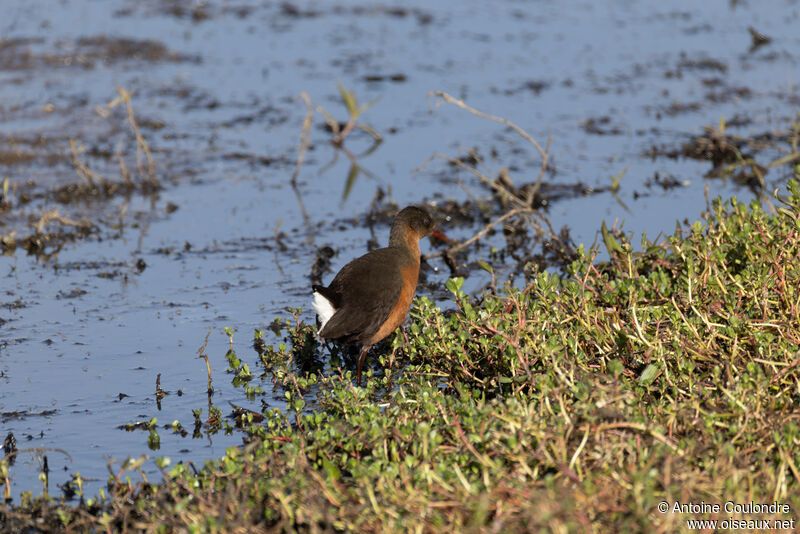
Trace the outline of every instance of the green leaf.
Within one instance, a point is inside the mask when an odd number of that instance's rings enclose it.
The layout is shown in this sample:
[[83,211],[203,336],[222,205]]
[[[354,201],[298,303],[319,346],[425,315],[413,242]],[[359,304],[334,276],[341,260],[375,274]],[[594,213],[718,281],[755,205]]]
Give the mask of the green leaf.
[[366,155],[372,152],[382,141],[382,137],[374,128],[367,124],[359,123],[355,126],[372,136],[376,144],[367,151],[362,156]]
[[341,477],[341,473],[336,465],[325,458],[323,458],[322,463],[323,463],[323,467],[331,478],[337,480]]
[[612,176],[611,181],[611,189],[614,193],[619,190],[619,184],[621,180],[626,173],[628,169],[627,165],[622,171],[615,176]]
[[602,223],[601,230],[602,236],[610,257],[614,252],[624,254],[624,250],[622,248],[616,240],[610,233],[604,221]]
[[464,277],[453,277],[455,278],[448,279],[445,285],[448,290],[455,295],[459,293],[462,286],[464,282]]
[[357,101],[355,96],[353,92],[345,89],[341,82],[337,82],[338,88],[342,98],[342,100],[351,116],[358,116],[355,114],[359,113]]
[[342,197],[342,201],[345,201],[349,195],[360,171],[360,166],[354,162],[351,166],[347,176],[345,185]]
[[481,260],[478,260],[477,263],[479,267],[491,274],[493,274],[493,270],[492,266],[485,261]]
[[607,366],[608,371],[612,373],[616,378],[624,371],[624,367],[621,361],[617,359],[612,360],[608,361]]
[[656,377],[660,374],[660,369],[658,365],[653,363],[648,365],[645,369],[641,375],[639,379],[640,384],[644,385],[648,385],[654,381]]
[[[378,102],[380,99],[380,97],[377,98],[359,107],[354,114],[350,114],[355,118],[356,118],[362,114],[368,109]],[[355,102],[355,97],[353,97],[353,98]]]

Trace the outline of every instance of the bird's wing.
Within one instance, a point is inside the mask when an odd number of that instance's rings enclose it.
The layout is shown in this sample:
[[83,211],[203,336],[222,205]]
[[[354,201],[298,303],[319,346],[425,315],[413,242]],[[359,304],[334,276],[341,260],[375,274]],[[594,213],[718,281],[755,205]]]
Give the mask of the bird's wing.
[[376,332],[384,324],[400,297],[403,285],[403,279],[395,258],[388,249],[379,249],[346,264],[333,280],[328,289],[334,292],[338,298],[340,305],[320,333],[323,338],[340,339],[350,342],[357,341],[362,342]]

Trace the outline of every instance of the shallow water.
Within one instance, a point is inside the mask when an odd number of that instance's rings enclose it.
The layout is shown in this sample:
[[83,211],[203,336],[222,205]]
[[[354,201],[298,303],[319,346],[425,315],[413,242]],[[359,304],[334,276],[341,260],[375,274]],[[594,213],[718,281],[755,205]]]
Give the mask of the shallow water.
[[[488,192],[472,176],[437,159],[415,173],[435,151],[455,157],[476,146],[492,175],[507,166],[516,185],[536,180],[540,163],[537,153],[512,131],[449,105],[437,106],[427,92],[442,89],[482,111],[511,119],[543,144],[552,136],[550,183],[607,189],[612,177],[627,168],[617,199],[608,192],[553,202],[547,213],[556,230],[567,224],[576,243],[593,243],[601,221],[625,220],[625,230],[652,235],[673,231],[676,219],[695,219],[705,207],[704,186],[712,196],[753,198],[752,192],[731,181],[704,178],[709,162],[647,157],[653,147],[676,148],[724,115],[737,135],[787,130],[800,102],[796,88],[798,3],[772,2],[767,10],[753,2],[672,2],[668,5],[614,0],[599,2],[408,2],[392,4],[308,2],[198,3],[112,1],[14,3],[0,24],[0,142],[2,173],[33,199],[21,209],[0,214],[0,233],[29,231],[28,220],[53,204],[47,192],[80,180],[69,159],[69,138],[99,151],[136,153],[122,114],[106,119],[95,112],[117,96],[117,85],[133,92],[133,106],[165,186],[155,197],[137,194],[57,205],[63,215],[92,220],[98,229],[91,238],[68,244],[49,259],[17,253],[0,258],[0,429],[15,434],[19,448],[58,448],[69,453],[48,452],[52,490],[79,470],[91,494],[105,483],[107,459],[148,454],[198,462],[220,455],[241,437],[182,438],[162,430],[159,451],[148,450],[147,433],[118,431],[118,425],[157,417],[160,425],[177,420],[191,429],[192,409],[206,407],[206,368],[196,354],[208,331],[216,404],[226,410],[228,401],[258,409],[225,375],[226,326],[237,328],[237,353],[253,367],[252,331],[300,306],[310,321],[309,276],[318,246],[331,245],[338,251],[326,280],[349,259],[365,251],[370,237],[384,244],[389,230],[383,222],[370,229],[362,222],[379,187],[400,205],[427,200],[488,198]],[[384,136],[384,143],[357,162],[365,169],[343,200],[350,161],[328,144],[321,116],[315,114],[312,141],[298,180],[306,221],[291,182],[306,110],[300,92],[344,121],[337,81],[355,92],[361,103],[380,98],[361,118]],[[25,453],[12,468],[13,492],[40,489],[37,455]],[[119,181],[118,162],[86,154],[92,168]],[[356,155],[371,146],[367,135],[357,131],[344,144]],[[771,37],[771,42],[752,51],[748,25]],[[774,169],[767,176],[768,191],[785,183],[786,170]],[[448,270],[435,259],[429,281],[443,285]],[[455,239],[469,238],[480,226],[444,228]],[[656,172],[686,185],[669,189],[651,183]],[[156,407],[155,379],[161,373],[161,387],[171,393]],[[269,392],[265,401],[280,408],[280,394]]]

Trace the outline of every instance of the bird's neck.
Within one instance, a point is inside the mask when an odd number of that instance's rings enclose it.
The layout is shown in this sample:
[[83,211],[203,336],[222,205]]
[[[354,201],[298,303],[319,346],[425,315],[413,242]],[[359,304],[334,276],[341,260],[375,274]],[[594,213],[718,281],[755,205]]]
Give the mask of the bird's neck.
[[400,249],[404,251],[413,262],[419,263],[420,259],[419,237],[412,232],[395,232],[393,227],[393,230],[390,234],[389,247]]

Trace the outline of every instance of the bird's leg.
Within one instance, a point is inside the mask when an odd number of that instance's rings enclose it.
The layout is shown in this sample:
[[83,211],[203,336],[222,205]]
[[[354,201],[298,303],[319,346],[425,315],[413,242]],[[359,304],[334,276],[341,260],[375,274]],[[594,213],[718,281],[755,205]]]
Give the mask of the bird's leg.
[[365,359],[367,353],[370,347],[369,345],[364,345],[361,350],[357,362],[357,386],[361,387],[361,377],[362,365]]

